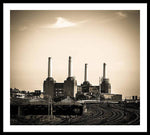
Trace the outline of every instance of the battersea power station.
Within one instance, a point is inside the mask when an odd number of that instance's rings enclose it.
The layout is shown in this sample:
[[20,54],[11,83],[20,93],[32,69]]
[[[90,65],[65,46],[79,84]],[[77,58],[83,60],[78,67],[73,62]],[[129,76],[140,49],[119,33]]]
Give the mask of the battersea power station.
[[100,80],[98,85],[94,86],[89,82],[87,76],[88,69],[88,65],[86,62],[85,67],[84,80],[82,84],[81,85],[77,85],[77,81],[71,74],[71,63],[72,61],[70,56],[69,55],[68,66],[68,76],[64,82],[62,83],[57,83],[52,76],[52,64],[51,57],[48,58],[48,76],[45,81],[44,79],[43,87],[44,97],[50,97],[54,100],[59,99],[59,100],[64,99],[70,97],[71,99],[82,100],[87,100],[108,101],[121,101],[122,99],[122,95],[120,94],[112,94],[111,91],[111,85],[108,78],[106,78],[106,63],[103,64],[103,77],[98,80]]

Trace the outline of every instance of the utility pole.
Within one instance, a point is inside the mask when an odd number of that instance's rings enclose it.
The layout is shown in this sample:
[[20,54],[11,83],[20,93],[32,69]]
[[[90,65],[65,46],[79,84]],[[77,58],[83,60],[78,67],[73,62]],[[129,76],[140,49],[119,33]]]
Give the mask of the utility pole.
[[51,96],[48,96],[48,115],[49,119],[52,119],[53,117],[53,105],[52,107],[53,103],[52,105],[52,100]]

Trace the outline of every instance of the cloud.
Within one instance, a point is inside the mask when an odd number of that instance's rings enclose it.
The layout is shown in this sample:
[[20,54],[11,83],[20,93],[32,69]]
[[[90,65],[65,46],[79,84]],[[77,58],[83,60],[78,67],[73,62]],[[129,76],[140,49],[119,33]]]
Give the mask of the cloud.
[[60,28],[71,27],[76,25],[76,23],[71,22],[67,20],[66,19],[61,17],[57,17],[57,19],[56,23],[51,25],[51,28]]
[[120,11],[116,12],[115,11],[112,15],[111,13],[111,16],[104,19],[99,22],[101,23],[107,23],[117,20],[117,21],[120,20],[125,19],[127,16],[127,14]]
[[127,16],[128,15],[122,12],[116,12],[117,15],[122,18],[126,18]]
[[62,17],[57,17],[57,21],[53,24],[45,25],[40,28],[52,28],[56,29],[69,27],[73,27],[79,25],[77,24],[81,24],[86,22],[88,21],[84,20],[79,22],[72,22]]

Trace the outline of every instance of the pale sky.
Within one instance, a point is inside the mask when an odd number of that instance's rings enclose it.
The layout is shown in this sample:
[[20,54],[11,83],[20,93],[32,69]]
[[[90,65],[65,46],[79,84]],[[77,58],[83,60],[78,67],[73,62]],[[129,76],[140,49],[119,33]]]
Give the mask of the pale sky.
[[93,85],[98,85],[99,81],[99,76],[102,77],[103,73],[103,62],[107,64],[106,71],[107,69],[106,75],[110,80],[112,89],[112,93],[121,94],[125,97],[135,95],[140,96],[140,15],[139,11],[119,10],[80,10],[76,11],[54,10],[36,11],[25,10],[11,11],[10,23],[11,27],[10,34],[11,38],[10,43],[10,63],[11,61],[10,70],[11,70],[10,77],[10,85],[13,89],[15,87],[21,90],[33,91],[37,89],[43,90],[43,81],[47,78],[48,62],[48,57],[52,57],[52,75],[56,82],[64,82],[68,74],[68,57],[72,56],[72,76],[76,76],[75,77],[79,86],[84,80],[84,67],[85,63],[88,63],[88,81]]

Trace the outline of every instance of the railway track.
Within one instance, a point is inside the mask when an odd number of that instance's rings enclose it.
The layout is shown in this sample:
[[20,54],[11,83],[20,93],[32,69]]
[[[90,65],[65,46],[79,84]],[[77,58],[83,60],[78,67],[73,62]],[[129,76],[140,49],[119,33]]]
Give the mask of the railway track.
[[[140,123],[140,114],[139,110],[131,108],[126,108],[126,112],[125,110],[126,114],[126,117],[128,117],[128,120],[125,120],[127,121],[122,124],[129,125],[139,125]],[[113,107],[117,109],[122,110],[124,113],[124,107],[122,107],[118,105],[116,105],[115,103]]]
[[108,118],[106,123],[103,124],[107,125],[116,125],[121,124],[122,120],[123,122],[124,116],[124,111],[120,109],[115,108],[111,106],[112,110],[111,108],[112,111],[110,112],[113,113],[113,116]]
[[65,125],[67,124],[76,125],[85,125],[89,119],[90,120],[96,118],[104,113],[104,112],[100,110],[99,112],[97,109],[93,109],[93,106],[92,109],[94,111],[89,111],[88,113],[81,115],[83,116],[71,117],[70,120],[65,118],[63,118],[62,116],[58,116],[58,117],[62,117],[62,119],[64,120],[58,125],[62,124]]
[[[109,104],[109,107],[107,104],[103,103],[99,104],[88,104],[87,107],[87,113],[85,113],[81,116],[70,116],[70,118],[65,116],[60,115],[54,116],[57,118],[53,120],[48,120],[48,116],[46,115],[44,115],[32,116],[27,119],[28,118],[22,118],[22,117],[17,119],[17,124],[20,125],[139,125],[140,123],[140,114],[139,110],[131,108],[126,108],[125,113],[124,111],[124,107],[123,105],[115,104]],[[124,115],[125,114],[127,115]]]
[[[90,106],[89,108],[94,111],[91,113],[87,115],[86,115],[79,120],[77,120],[73,123],[71,124],[80,125],[134,125],[139,124],[139,120],[140,118],[139,113],[140,112],[134,109],[132,110],[127,108],[126,111],[127,112],[124,112],[124,108],[120,106],[117,104],[113,104],[108,107],[104,104],[100,104],[99,106],[92,107]],[[95,111],[96,108],[97,111]],[[127,115],[124,115],[125,114]]]
[[97,108],[97,106],[95,107],[90,106],[90,110],[89,111],[91,112],[87,114],[82,117],[78,120],[74,120],[71,124],[78,125],[90,125],[95,123],[96,121],[97,123],[98,118],[104,115],[105,112],[101,109]]
[[128,125],[139,125],[140,123],[140,115],[138,111],[134,110],[134,114],[132,115],[134,115],[134,119],[130,120],[132,121],[127,122]]

